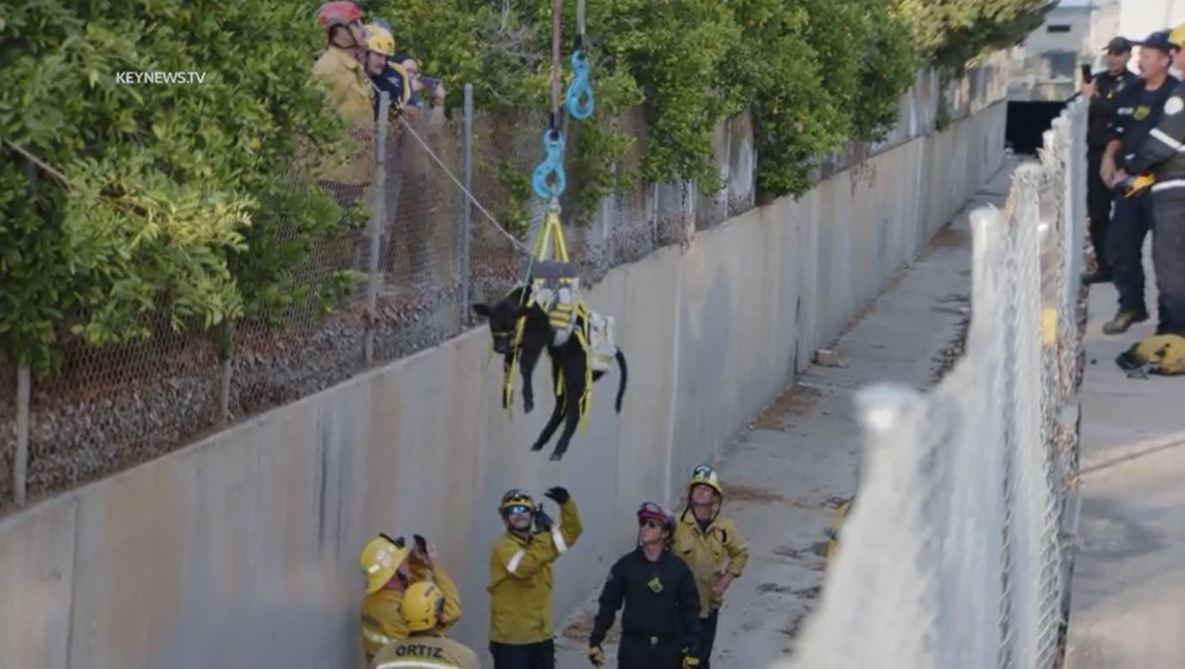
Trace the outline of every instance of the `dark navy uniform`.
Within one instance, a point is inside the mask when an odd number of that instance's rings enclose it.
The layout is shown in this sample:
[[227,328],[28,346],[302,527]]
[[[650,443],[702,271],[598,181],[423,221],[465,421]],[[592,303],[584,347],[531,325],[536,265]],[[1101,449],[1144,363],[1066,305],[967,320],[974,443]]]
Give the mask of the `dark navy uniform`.
[[1157,334],[1174,334],[1185,336],[1185,83],[1175,89],[1165,102],[1160,120],[1143,143],[1135,156],[1127,161],[1127,167],[1134,173],[1151,171],[1157,180],[1152,189],[1152,198],[1156,221],[1153,242],[1153,260],[1159,294]]
[[369,75],[376,92],[373,98],[373,112],[377,121],[381,99],[379,93],[385,90],[389,95],[391,112],[396,113],[408,104],[411,94],[411,85],[406,72],[401,66],[389,62],[381,75]]
[[1106,146],[1112,135],[1110,126],[1115,96],[1126,88],[1139,82],[1139,77],[1125,68],[1119,75],[1103,72],[1094,76],[1096,91],[1090,102],[1087,133],[1088,153],[1088,185],[1087,200],[1091,239],[1098,265],[1098,273],[1104,277],[1110,277],[1110,266],[1106,253],[1107,230],[1111,218],[1112,190],[1109,184],[1105,184],[1100,176],[1102,160]]
[[[1154,214],[1151,195],[1145,191],[1131,197],[1120,191],[1114,195],[1114,214],[1107,233],[1107,255],[1112,268],[1112,279],[1119,293],[1119,315],[1115,321],[1137,322],[1148,319],[1145,298],[1145,280],[1142,263],[1142,246],[1145,238],[1154,225]],[[1180,82],[1170,75],[1156,90],[1148,90],[1143,80],[1117,94],[1112,124],[1113,139],[1121,142],[1115,164],[1126,171],[1135,165],[1129,164],[1136,156],[1144,141],[1159,122],[1165,102]],[[1110,333],[1126,330],[1125,324],[1114,329],[1104,328]]]
[[687,564],[667,549],[656,562],[648,561],[640,546],[614,564],[600,596],[598,610],[589,643],[590,647],[599,647],[612,624],[617,611],[624,604],[622,616],[622,637],[618,653],[618,669],[680,669],[684,652],[696,656],[699,631],[699,600],[693,575]]

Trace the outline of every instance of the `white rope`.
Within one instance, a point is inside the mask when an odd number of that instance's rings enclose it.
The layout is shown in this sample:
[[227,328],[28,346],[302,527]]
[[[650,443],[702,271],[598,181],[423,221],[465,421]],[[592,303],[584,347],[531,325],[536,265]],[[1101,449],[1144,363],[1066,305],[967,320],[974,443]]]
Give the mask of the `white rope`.
[[498,221],[476,198],[444,163],[439,157],[411,126],[402,115],[399,119],[412,136],[424,149],[434,161],[466,196],[495,227],[501,234],[513,244],[515,248],[528,255],[532,255],[530,249],[524,244],[518,240],[501,225]]

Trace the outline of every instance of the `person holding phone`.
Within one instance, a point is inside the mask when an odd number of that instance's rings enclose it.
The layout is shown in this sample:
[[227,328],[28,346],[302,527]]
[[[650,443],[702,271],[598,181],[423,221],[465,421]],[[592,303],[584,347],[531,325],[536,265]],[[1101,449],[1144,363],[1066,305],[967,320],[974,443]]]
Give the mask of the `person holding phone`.
[[383,647],[407,638],[409,631],[402,612],[403,597],[412,584],[427,582],[435,583],[441,594],[442,602],[438,624],[442,630],[451,626],[462,616],[458,592],[455,583],[440,564],[435,547],[419,535],[414,535],[414,544],[409,547],[404,537],[393,538],[385,534],[379,534],[370,541],[362,551],[359,566],[366,579],[365,594],[361,604],[361,623],[363,646],[369,664]]
[[1126,38],[1116,36],[1105,47],[1105,71],[1091,75],[1089,65],[1083,65],[1083,81],[1079,93],[1090,100],[1087,135],[1088,179],[1087,199],[1090,236],[1096,260],[1096,269],[1082,278],[1085,284],[1110,282],[1112,270],[1107,253],[1107,232],[1111,221],[1112,189],[1101,177],[1103,157],[1111,134],[1109,129],[1116,96],[1126,88],[1137,83],[1139,77],[1127,68],[1131,58],[1131,44]]

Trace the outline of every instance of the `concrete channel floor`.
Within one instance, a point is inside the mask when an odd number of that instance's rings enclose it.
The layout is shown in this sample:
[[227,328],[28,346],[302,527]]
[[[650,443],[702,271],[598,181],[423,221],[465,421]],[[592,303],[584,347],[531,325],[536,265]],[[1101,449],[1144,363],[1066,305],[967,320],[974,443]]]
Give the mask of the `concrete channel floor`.
[[[862,434],[854,417],[853,391],[874,382],[892,380],[924,389],[933,383],[946,351],[961,335],[970,288],[968,211],[988,203],[1002,206],[1014,162],[1009,163],[989,181],[956,218],[939,232],[913,266],[899,273],[888,288],[835,344],[842,367],[812,367],[766,409],[739,438],[729,445],[717,466],[726,494],[725,509],[748,539],[751,559],[743,577],[733,584],[721,614],[712,665],[719,668],[754,669],[772,666],[792,655],[798,628],[819,599],[824,563],[821,552],[838,500],[855,492]],[[599,588],[561,624],[557,640],[557,659],[560,669],[588,668],[587,643]],[[608,666],[615,666],[620,613],[604,647]]]
[[[1185,666],[1185,377],[1130,378],[1113,362],[1120,353],[1155,330],[1155,317],[1119,336],[1103,335],[1101,325],[1115,314],[1117,293],[1111,283],[1091,287],[1085,344],[1087,360],[1082,393],[1080,508],[1071,594],[1066,669],[1179,669]],[[1150,263],[1146,263],[1149,307],[1155,306],[1155,285]]]

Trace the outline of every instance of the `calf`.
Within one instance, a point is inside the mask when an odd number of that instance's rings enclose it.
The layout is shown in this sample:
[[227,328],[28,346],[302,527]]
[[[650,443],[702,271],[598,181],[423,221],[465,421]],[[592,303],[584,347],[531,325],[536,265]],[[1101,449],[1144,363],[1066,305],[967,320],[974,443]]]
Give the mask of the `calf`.
[[[544,310],[538,305],[525,306],[524,287],[517,287],[495,305],[475,304],[472,308],[476,314],[488,319],[495,353],[503,355],[505,372],[510,375],[515,354],[518,353],[523,383],[522,391],[524,410],[529,413],[533,408],[532,372],[545,348],[552,362],[552,387],[557,391],[562,371],[563,393],[555,397],[553,413],[531,449],[538,452],[553,436],[561,421],[565,421],[562,433],[550,457],[552,461],[561,460],[579,423],[580,398],[584,395],[589,354],[574,334],[561,346],[553,346],[553,331]],[[615,408],[620,413],[628,375],[626,360],[620,348],[615,347],[614,356],[621,373]],[[525,319],[521,341],[515,342],[516,325],[521,317]],[[594,370],[591,377],[594,382],[603,376],[603,372]],[[578,332],[584,327],[584,318],[579,316],[576,326]],[[512,398],[503,395],[503,407],[508,407]]]

